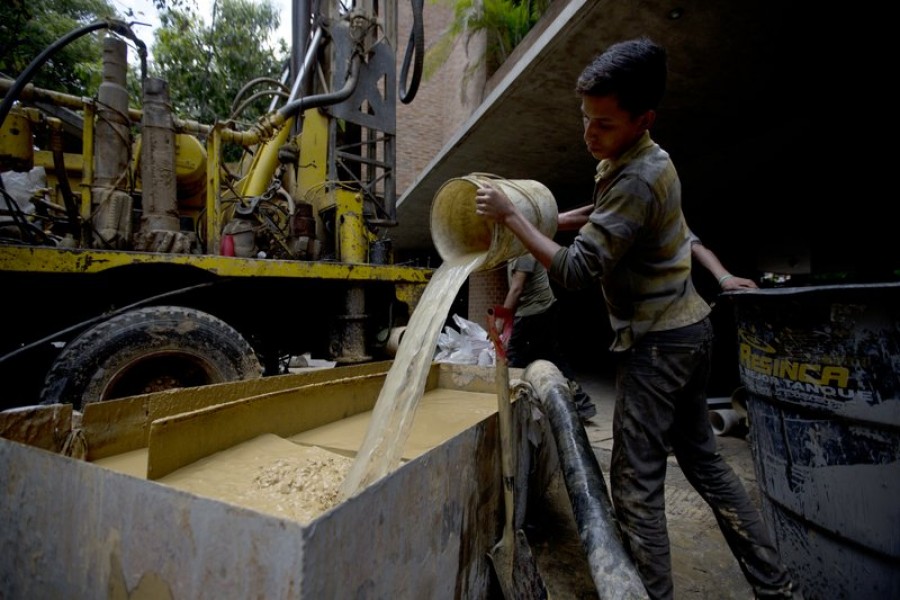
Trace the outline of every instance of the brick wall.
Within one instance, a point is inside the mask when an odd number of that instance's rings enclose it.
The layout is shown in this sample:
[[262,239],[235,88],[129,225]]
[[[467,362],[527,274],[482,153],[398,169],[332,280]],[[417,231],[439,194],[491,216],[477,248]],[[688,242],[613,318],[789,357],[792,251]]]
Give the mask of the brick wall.
[[[447,59],[434,62],[441,66],[432,73],[428,71],[428,63],[417,93],[410,104],[400,103],[398,94],[396,151],[397,155],[396,178],[398,199],[479,105],[483,97],[485,81],[483,68],[472,68],[480,63],[484,45],[483,38],[475,36],[467,44],[465,38],[453,40]],[[434,51],[442,46],[453,20],[453,9],[446,3],[426,2],[423,10],[426,56],[438,54]],[[399,33],[397,56],[398,82],[410,30],[411,16],[410,2],[400,2],[398,7]],[[411,64],[406,84],[410,83],[413,69]]]
[[[485,78],[482,57],[484,50],[483,36],[476,36],[468,41],[464,38],[453,40],[445,60],[434,62],[440,67],[429,73],[430,58],[413,101],[408,104],[400,103],[398,94],[396,150],[397,155],[396,178],[398,199],[457,132],[459,128],[480,104],[484,94]],[[505,270],[499,269],[488,272],[472,274],[451,309],[448,319],[455,313],[486,327],[487,308],[503,302],[507,289]],[[423,10],[426,56],[443,46],[453,19],[453,10],[449,3],[426,2]],[[399,25],[397,59],[398,82],[408,39],[412,17],[410,3],[400,2],[398,8]],[[411,81],[412,69],[410,64],[406,85]]]
[[479,324],[487,329],[487,312],[489,308],[504,302],[508,287],[505,267],[473,273],[469,278],[468,295],[468,319]]

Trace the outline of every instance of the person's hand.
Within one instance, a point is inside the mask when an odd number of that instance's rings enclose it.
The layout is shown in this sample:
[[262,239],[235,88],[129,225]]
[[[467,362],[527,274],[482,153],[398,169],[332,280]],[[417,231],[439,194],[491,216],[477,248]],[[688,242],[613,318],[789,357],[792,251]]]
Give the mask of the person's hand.
[[753,280],[731,275],[723,278],[724,279],[720,282],[720,286],[723,291],[730,291],[742,289],[758,289],[758,285]]
[[504,223],[508,217],[516,212],[516,207],[504,192],[494,187],[487,183],[485,183],[476,190],[475,201],[476,199],[476,214],[500,223]]

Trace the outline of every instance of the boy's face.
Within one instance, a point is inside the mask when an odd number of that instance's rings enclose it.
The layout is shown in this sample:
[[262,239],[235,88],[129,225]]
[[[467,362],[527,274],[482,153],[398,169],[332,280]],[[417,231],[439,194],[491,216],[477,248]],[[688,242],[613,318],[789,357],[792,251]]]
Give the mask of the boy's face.
[[652,110],[635,117],[625,110],[621,109],[616,96],[595,96],[583,95],[581,107],[584,127],[584,139],[590,153],[598,160],[618,158],[622,153],[631,147],[634,143],[649,127],[656,116]]

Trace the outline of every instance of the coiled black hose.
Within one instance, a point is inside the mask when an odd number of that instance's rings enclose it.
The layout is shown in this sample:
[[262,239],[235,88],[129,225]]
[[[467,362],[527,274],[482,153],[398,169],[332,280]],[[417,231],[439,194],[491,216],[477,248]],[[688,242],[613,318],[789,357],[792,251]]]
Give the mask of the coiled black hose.
[[[424,39],[423,6],[424,0],[411,0],[413,23],[405,54],[400,76],[401,83],[400,100],[405,104],[411,103],[417,92],[422,75],[424,59]],[[413,77],[408,89],[406,87],[409,68],[413,55],[415,59],[413,65]]]

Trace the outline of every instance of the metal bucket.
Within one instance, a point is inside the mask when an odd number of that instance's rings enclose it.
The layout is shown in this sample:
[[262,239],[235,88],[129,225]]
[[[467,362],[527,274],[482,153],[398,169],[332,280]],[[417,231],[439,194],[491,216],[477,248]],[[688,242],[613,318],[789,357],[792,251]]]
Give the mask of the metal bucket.
[[730,294],[737,318],[740,376],[746,389],[750,440],[765,514],[782,559],[809,598],[900,598],[900,365],[900,284],[872,284],[760,290]]
[[432,203],[430,222],[433,243],[442,259],[448,261],[470,254],[487,253],[480,270],[487,270],[503,264],[510,258],[524,254],[526,250],[519,240],[505,226],[497,225],[476,214],[475,195],[478,188],[488,183],[504,192],[529,221],[550,238],[556,233],[558,212],[556,201],[549,189],[539,182],[532,180],[510,180],[487,173],[472,173],[466,176],[449,180],[443,184],[436,194]]

